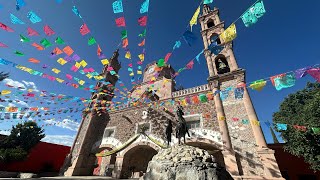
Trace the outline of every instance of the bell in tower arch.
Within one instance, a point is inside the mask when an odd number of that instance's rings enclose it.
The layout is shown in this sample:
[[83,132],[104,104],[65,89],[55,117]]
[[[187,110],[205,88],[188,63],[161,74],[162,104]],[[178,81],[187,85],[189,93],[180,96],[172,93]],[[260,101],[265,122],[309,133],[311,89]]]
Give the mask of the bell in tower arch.
[[230,68],[228,63],[226,59],[223,55],[219,55],[215,60],[216,69],[218,74],[224,74],[230,72]]

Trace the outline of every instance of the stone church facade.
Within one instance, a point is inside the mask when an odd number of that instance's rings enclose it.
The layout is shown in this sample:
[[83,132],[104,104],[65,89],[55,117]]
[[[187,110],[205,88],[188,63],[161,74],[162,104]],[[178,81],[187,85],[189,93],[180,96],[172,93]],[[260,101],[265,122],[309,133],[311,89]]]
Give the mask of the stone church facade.
[[[157,152],[162,148],[159,144],[165,144],[165,128],[168,120],[172,120],[174,128],[177,121],[174,111],[179,101],[189,99],[203,95],[207,97],[207,102],[186,103],[182,105],[185,113],[184,117],[190,130],[191,137],[187,137],[186,144],[208,150],[210,154],[214,156],[219,165],[224,167],[236,179],[283,179],[274,156],[274,151],[268,148],[256,114],[248,92],[245,86],[245,70],[238,67],[232,48],[232,43],[226,43],[214,37],[224,31],[224,22],[220,21],[218,8],[212,9],[208,6],[204,5],[203,11],[199,19],[204,46],[204,53],[209,71],[208,84],[178,91],[174,90],[175,84],[172,76],[176,71],[169,65],[159,70],[156,63],[149,64],[144,71],[143,82],[131,90],[131,98],[138,100],[148,96],[151,101],[158,101],[146,104],[138,101],[136,105],[127,107],[120,110],[109,112],[99,112],[94,109],[83,113],[83,119],[70,153],[61,172],[66,176],[89,175],[111,176],[121,178],[141,177],[146,171],[148,163]],[[139,134],[141,128],[144,128],[147,134],[160,143],[156,143],[149,138],[143,135],[138,136],[133,142],[126,146],[123,150],[106,157],[95,157],[96,153],[108,152],[120,147],[137,134]],[[235,98],[234,91],[230,91],[227,97],[222,101],[219,93],[214,93],[225,90],[230,87],[243,87],[243,98]],[[117,73],[122,66],[117,60],[119,55],[116,51],[110,60],[110,64]],[[225,47],[218,55],[212,54],[208,48],[212,42]],[[114,85],[118,80],[116,75],[111,75],[105,66],[103,73],[107,81]],[[93,92],[91,99],[100,101],[104,100],[111,101],[113,97]],[[99,87],[110,92],[114,90],[103,84],[97,83]],[[177,140],[172,133],[173,141],[171,145],[177,144]],[[248,120],[248,124],[243,123],[235,118]],[[157,72],[157,77],[152,84],[149,83]],[[101,106],[92,101],[90,107]],[[150,86],[158,91],[150,91]]]

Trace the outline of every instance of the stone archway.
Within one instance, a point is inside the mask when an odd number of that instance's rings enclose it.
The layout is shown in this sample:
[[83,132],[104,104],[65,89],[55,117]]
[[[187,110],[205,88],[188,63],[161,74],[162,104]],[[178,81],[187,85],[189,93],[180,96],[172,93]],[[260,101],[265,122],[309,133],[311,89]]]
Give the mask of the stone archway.
[[157,154],[157,148],[151,146],[144,143],[138,143],[125,150],[123,157],[123,162],[120,177],[123,178],[137,178],[143,176],[147,169],[148,163],[152,158],[153,156]]
[[[102,157],[96,157],[95,159],[94,168],[92,174],[92,175],[97,176],[110,176],[111,178],[115,166],[116,158],[117,154],[111,154],[113,155]],[[101,146],[96,150],[94,154],[97,153],[103,153],[107,151],[111,151],[114,147],[111,145],[105,145]]]
[[215,159],[219,166],[224,167],[225,167],[224,157],[222,153],[221,146],[221,145],[216,143],[213,141],[207,139],[203,139],[191,138],[192,139],[187,139],[186,144],[195,147],[199,147],[197,148],[203,149],[208,151],[210,155],[212,155]]

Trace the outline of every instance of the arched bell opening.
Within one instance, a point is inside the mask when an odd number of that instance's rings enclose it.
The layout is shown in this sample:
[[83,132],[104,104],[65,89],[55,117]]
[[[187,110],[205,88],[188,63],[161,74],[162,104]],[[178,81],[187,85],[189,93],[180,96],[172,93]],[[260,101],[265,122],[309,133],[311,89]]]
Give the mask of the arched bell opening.
[[216,69],[218,74],[224,74],[230,72],[230,68],[228,63],[225,57],[226,56],[224,56],[220,54],[221,55],[218,55],[215,59],[215,63]]

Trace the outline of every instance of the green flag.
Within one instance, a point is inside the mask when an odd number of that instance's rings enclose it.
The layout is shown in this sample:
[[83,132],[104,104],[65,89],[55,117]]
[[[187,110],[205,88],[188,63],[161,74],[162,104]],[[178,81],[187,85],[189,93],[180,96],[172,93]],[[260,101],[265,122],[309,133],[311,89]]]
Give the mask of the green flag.
[[122,32],[121,30],[121,35],[122,39],[128,38],[127,37],[127,30],[123,30]]
[[39,42],[46,48],[52,46],[52,45],[47,39],[43,39]]
[[213,1],[214,0],[204,0],[203,4],[211,4]]
[[262,17],[266,12],[264,5],[262,0],[259,0],[246,11],[241,17],[243,22],[246,27],[248,27],[254,24],[258,21],[258,18]]
[[21,37],[20,41],[23,42],[30,42],[30,39],[20,34],[20,39]]
[[164,59],[159,59],[157,65],[158,67],[162,67],[165,66],[165,62]]
[[65,44],[64,40],[62,38],[58,37],[57,37],[55,41],[56,44]]
[[22,52],[16,51],[13,53],[16,54],[18,56],[24,56],[24,54]]
[[206,94],[200,94],[199,97],[200,101],[203,103],[207,102],[208,100],[206,96]]
[[312,127],[312,130],[314,134],[320,134],[320,128]]
[[140,35],[139,33],[139,37],[145,37],[146,35],[146,29],[144,29],[144,30]]
[[91,45],[96,44],[96,39],[95,41],[94,37],[92,37],[88,39],[88,45]]

